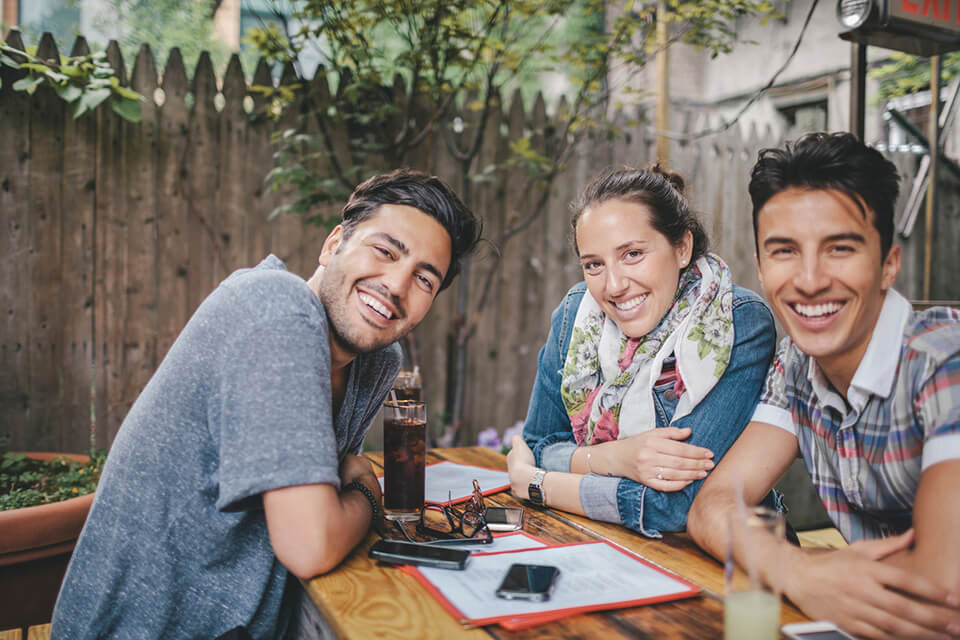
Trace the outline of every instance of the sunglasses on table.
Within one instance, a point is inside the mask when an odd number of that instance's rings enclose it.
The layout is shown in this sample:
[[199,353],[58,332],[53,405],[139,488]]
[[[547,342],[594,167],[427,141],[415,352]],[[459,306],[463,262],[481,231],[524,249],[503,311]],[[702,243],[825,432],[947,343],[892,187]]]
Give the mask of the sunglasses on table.
[[416,528],[419,535],[430,538],[427,542],[414,540],[408,533],[400,521],[394,521],[394,525],[408,541],[434,545],[489,544],[493,542],[493,537],[484,517],[486,506],[478,481],[473,480],[473,493],[462,509],[453,506],[451,493],[448,493],[448,503],[440,505],[424,505],[420,511],[420,518]]

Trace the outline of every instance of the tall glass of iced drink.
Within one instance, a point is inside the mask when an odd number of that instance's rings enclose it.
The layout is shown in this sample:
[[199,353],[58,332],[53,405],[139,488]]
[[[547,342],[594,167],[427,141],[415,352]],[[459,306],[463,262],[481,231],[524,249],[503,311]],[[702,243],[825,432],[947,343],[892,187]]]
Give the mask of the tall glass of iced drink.
[[390,399],[384,405],[384,510],[386,518],[392,520],[418,520],[420,510],[424,503],[424,486],[426,419],[425,406],[423,402]]

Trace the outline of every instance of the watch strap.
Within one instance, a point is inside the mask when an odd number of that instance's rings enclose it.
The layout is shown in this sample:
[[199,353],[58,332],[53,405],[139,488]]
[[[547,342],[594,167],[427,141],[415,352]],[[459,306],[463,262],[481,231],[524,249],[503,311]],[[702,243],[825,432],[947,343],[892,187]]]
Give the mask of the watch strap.
[[542,505],[546,505],[546,498],[542,486],[543,480],[546,474],[544,469],[537,468],[528,485],[528,494],[529,500],[535,504]]

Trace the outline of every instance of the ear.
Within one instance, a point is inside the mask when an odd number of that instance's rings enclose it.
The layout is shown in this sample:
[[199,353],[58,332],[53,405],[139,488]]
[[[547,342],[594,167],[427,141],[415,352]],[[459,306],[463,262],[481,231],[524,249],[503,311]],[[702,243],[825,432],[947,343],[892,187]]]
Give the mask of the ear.
[[339,247],[343,240],[343,230],[342,225],[337,225],[328,235],[323,244],[318,261],[320,265],[326,267],[329,263],[331,258]]
[[678,259],[682,267],[685,267],[689,265],[692,254],[693,246],[693,240],[692,233],[688,230],[686,230],[677,248],[677,253]]
[[881,289],[885,291],[893,286],[902,264],[902,251],[900,246],[895,245],[890,248],[882,266]]

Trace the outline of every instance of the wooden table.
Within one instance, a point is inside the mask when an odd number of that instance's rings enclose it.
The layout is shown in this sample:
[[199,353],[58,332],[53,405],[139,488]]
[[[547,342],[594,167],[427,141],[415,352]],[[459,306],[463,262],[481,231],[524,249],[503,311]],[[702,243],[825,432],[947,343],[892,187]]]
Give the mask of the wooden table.
[[[648,539],[622,526],[593,521],[583,517],[547,508],[538,508],[524,501],[525,515],[524,530],[552,544],[603,539],[612,541],[701,587],[702,595],[695,598],[633,608],[584,614],[525,630],[512,632],[495,625],[477,629],[465,629],[412,577],[392,567],[380,565],[368,558],[367,551],[379,537],[373,533],[333,572],[302,583],[309,598],[326,620],[333,634],[342,639],[360,639],[383,637],[436,639],[455,638],[676,638],[702,639],[723,637],[723,566],[705,554],[684,534],[666,534],[662,540]],[[427,463],[446,460],[506,470],[504,455],[482,447],[432,450]],[[783,604],[781,616],[782,624],[808,620],[787,602]],[[487,497],[488,502],[506,506],[522,504],[506,491]],[[376,467],[382,468],[382,452],[366,454]]]

